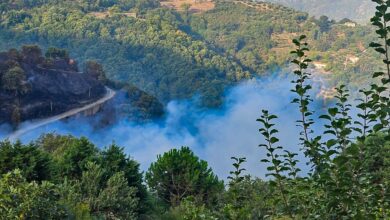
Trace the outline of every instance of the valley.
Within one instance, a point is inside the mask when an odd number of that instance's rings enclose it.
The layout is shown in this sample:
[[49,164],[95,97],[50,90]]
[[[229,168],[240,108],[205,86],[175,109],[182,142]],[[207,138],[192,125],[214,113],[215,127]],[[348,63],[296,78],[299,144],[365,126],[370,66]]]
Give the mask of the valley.
[[262,1],[242,0],[1,0],[0,5],[0,219],[171,220],[220,220],[389,219],[390,215],[390,10],[390,0],[266,0]]
[[[169,108],[172,103],[190,102],[194,107],[193,111],[205,111],[222,109],[228,101],[228,94],[230,90],[248,82],[289,75],[293,71],[289,64],[290,52],[294,47],[291,41],[302,33],[309,35],[308,42],[312,47],[309,56],[314,58],[309,70],[312,76],[318,102],[332,100],[336,94],[336,87],[347,82],[352,90],[368,84],[370,72],[377,63],[373,57],[373,51],[368,49],[368,43],[373,38],[369,27],[358,24],[352,21],[336,22],[326,19],[317,19],[304,12],[297,11],[280,5],[263,2],[244,1],[174,1],[150,2],[145,5],[127,5],[123,3],[113,6],[85,5],[81,8],[70,2],[65,2],[59,5],[45,4],[30,8],[25,7],[16,18],[12,13],[2,13],[0,47],[5,49],[27,43],[36,43],[45,48],[56,46],[64,48],[84,70],[101,81],[101,86],[107,86],[114,90],[109,99],[96,97],[92,100],[78,100],[78,105],[69,105],[64,109],[46,100],[44,109],[62,109],[44,114],[26,110],[31,115],[21,117],[16,124],[23,124],[10,137],[21,137],[26,133],[35,134],[34,129],[54,122],[53,129],[58,124],[67,127],[75,120],[85,120],[89,125],[88,130],[101,130],[114,127],[122,122],[140,124],[159,123],[169,118]],[[80,118],[79,113],[88,109],[102,99],[105,104]],[[37,64],[37,70],[65,74],[67,70],[42,68]],[[178,130],[192,128],[185,125],[178,125]],[[80,80],[69,78],[69,84]],[[25,106],[35,106],[30,103]]]
[[[240,1],[233,2],[221,1],[213,3],[213,7],[201,12],[190,11],[187,15],[180,7],[175,6],[175,10],[166,7],[167,2],[152,1],[145,5],[119,4],[112,8],[108,6],[85,5],[80,8],[69,2],[54,6],[49,4],[24,10],[19,16],[3,14],[0,48],[7,49],[34,41],[44,47],[53,46],[66,49],[82,64],[87,60],[92,59],[102,63],[109,79],[129,83],[152,95],[165,104],[172,100],[188,99],[199,93],[201,97],[200,105],[208,107],[219,107],[223,102],[223,94],[226,89],[239,82],[277,72],[288,64],[292,38],[300,33],[308,34],[312,46],[311,56],[317,61],[326,64],[328,71],[333,73],[329,82],[332,87],[344,82],[350,82],[350,86],[356,88],[363,81],[368,79],[366,72],[371,70],[376,63],[371,58],[374,51],[367,51],[370,56],[363,56],[355,63],[343,64],[347,56],[358,55],[361,49],[365,50],[373,37],[370,27],[340,23],[312,18],[308,14],[275,4]],[[209,1],[200,1],[195,4],[205,4]],[[174,1],[181,5],[185,2]]]

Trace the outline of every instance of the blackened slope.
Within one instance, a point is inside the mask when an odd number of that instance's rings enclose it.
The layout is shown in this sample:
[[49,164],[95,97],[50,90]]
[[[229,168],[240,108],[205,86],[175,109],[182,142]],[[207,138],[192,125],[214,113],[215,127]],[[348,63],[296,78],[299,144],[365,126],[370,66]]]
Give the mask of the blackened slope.
[[[73,60],[66,57],[62,58],[46,59],[41,56],[40,48],[30,46],[29,50],[25,48],[20,52],[14,50],[0,54],[0,74],[2,81],[2,87],[0,91],[0,123],[8,122],[15,123],[16,117],[18,122],[33,119],[42,118],[58,114],[90,103],[104,96],[106,90],[104,85],[90,75],[78,72],[77,63]],[[18,68],[22,70],[24,77],[22,84],[24,91],[19,93],[6,89],[4,75],[13,68]]]

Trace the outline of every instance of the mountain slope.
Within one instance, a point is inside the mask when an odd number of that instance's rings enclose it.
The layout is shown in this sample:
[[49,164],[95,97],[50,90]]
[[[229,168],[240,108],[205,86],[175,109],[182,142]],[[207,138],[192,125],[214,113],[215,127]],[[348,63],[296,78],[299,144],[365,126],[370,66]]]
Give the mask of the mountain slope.
[[264,0],[266,1],[280,4],[297,9],[298,10],[309,12],[312,16],[326,15],[333,19],[340,20],[344,18],[348,18],[361,23],[367,23],[372,16],[374,11],[374,3],[371,2],[371,0],[312,0]]
[[292,48],[291,39],[301,34],[309,35],[313,58],[328,72],[332,72],[333,82],[361,83],[361,77],[373,68],[373,61],[365,54],[371,52],[366,50],[367,46],[372,39],[372,30],[368,27],[353,24],[335,23],[329,20],[312,18],[306,13],[279,5],[268,3],[255,3],[247,1],[219,1],[205,11],[185,10],[181,8],[171,9],[152,0],[148,4],[141,0],[136,0],[134,5],[126,5],[124,1],[114,0],[107,3],[82,0],[57,2],[56,0],[48,0],[44,5],[23,6],[8,8],[1,14],[0,35],[0,48],[7,49],[29,43],[36,43],[46,48],[52,46],[69,49],[72,56],[83,63],[90,59],[97,60],[103,64],[110,79],[131,84],[156,97],[164,103],[177,99],[187,99],[199,95],[203,106],[216,107],[222,103],[224,91],[228,87],[246,79],[259,76],[284,68],[289,62],[289,52]]
[[0,99],[1,106],[0,123],[7,122],[17,124],[22,121],[54,115],[92,102],[102,97],[106,92],[105,86],[91,75],[79,73],[76,62],[68,57],[66,53],[48,58],[44,58],[39,47],[35,46],[24,46],[20,52],[14,49],[0,53],[0,76],[1,80]]
[[53,45],[57,47],[65,48],[72,52],[72,56],[81,61],[92,59],[97,60],[103,64],[110,79],[128,82],[157,97],[163,102],[167,102],[173,99],[180,99],[189,98],[196,94],[201,94],[203,103],[208,106],[216,106],[221,104],[220,98],[225,86],[249,77],[249,73],[242,70],[241,66],[216,52],[212,46],[186,33],[184,26],[183,18],[176,12],[159,8],[138,9],[139,13],[136,18],[127,16],[119,12],[107,17],[96,17],[96,11],[108,11],[108,7],[103,6],[99,8],[88,7],[84,9],[67,2],[60,4],[47,4],[28,10],[9,11],[4,16],[1,33],[6,44],[0,45],[4,48],[21,44],[34,42],[46,47]]
[[352,86],[359,86],[363,82],[368,82],[367,77],[375,65],[374,55],[371,50],[367,50],[369,43],[374,40],[373,31],[371,27],[359,25],[352,23],[335,23],[329,20],[319,20],[311,18],[305,13],[282,6],[266,3],[256,3],[244,1],[218,3],[214,9],[201,14],[192,15],[191,24],[193,31],[199,34],[208,42],[216,46],[220,51],[240,64],[254,75],[260,76],[267,72],[274,72],[289,64],[290,52],[293,48],[292,39],[302,34],[308,35],[311,51],[309,56],[315,60],[313,67],[318,72],[324,73],[329,80],[329,87],[342,83],[347,83]]
[[43,57],[40,47],[34,45],[24,45],[21,50],[11,49],[6,52],[0,52],[0,123],[10,123],[16,127],[19,123],[29,120],[44,119],[36,124],[45,124],[72,116],[81,117],[80,111],[86,116],[93,115],[99,112],[99,117],[93,121],[97,128],[124,119],[136,120],[142,122],[164,115],[164,107],[157,99],[134,86],[107,80],[103,69],[100,64],[93,61],[88,61],[83,72],[79,72],[77,62],[70,58],[67,51],[55,48],[50,48]]

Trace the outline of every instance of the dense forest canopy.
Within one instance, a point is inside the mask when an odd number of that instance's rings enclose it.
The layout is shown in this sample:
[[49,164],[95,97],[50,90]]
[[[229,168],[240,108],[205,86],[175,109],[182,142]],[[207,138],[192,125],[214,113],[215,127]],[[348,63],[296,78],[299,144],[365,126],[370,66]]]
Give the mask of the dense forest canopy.
[[[265,219],[390,219],[390,40],[390,0],[373,0],[377,6],[372,22],[372,35],[368,34],[369,28],[358,26],[347,20],[336,24],[325,16],[315,20],[300,13],[285,27],[279,17],[261,13],[275,28],[240,30],[241,23],[235,23],[233,11],[243,9],[248,16],[248,24],[263,26],[256,19],[258,10],[275,11],[279,6],[241,2],[217,4],[215,9],[183,20],[180,13],[160,8],[143,11],[144,7],[136,8],[141,17],[121,14],[115,7],[103,22],[90,13],[90,5],[103,9],[110,6],[87,1],[86,8],[77,8],[75,2],[62,2],[60,7],[47,4],[35,7],[27,2],[12,1],[2,13],[2,39],[16,38],[15,43],[35,40],[43,45],[61,44],[66,48],[75,48],[76,52],[53,48],[47,50],[47,59],[59,57],[66,59],[73,53],[81,57],[86,56],[81,50],[98,43],[104,45],[88,52],[109,60],[107,53],[111,52],[116,63],[118,58],[110,46],[141,46],[139,50],[131,50],[125,60],[138,67],[153,60],[159,69],[165,57],[176,65],[165,68],[180,68],[171,76],[181,80],[188,77],[184,63],[198,68],[193,78],[204,80],[187,82],[191,86],[186,96],[206,85],[213,86],[208,77],[214,78],[222,87],[257,74],[255,69],[275,65],[273,59],[266,59],[282,51],[272,51],[272,41],[267,53],[261,54],[244,65],[243,53],[260,44],[250,32],[260,30],[259,37],[286,32],[298,34],[284,50],[291,49],[289,58],[281,56],[281,63],[290,61],[292,82],[291,102],[299,116],[291,129],[299,130],[299,144],[291,151],[281,144],[279,128],[287,125],[272,112],[262,108],[257,121],[262,142],[257,146],[266,154],[258,155],[262,165],[267,167],[267,178],[261,179],[246,173],[246,158],[231,156],[231,172],[225,181],[220,180],[209,165],[186,146],[175,148],[159,155],[146,171],[142,172],[136,159],[126,154],[123,148],[114,143],[101,149],[84,137],[77,137],[48,133],[27,144],[6,140],[0,141],[0,219],[137,219],[210,220],[221,219],[234,220]],[[331,58],[341,56],[347,50],[361,50],[366,58],[361,58],[360,72],[371,76],[375,82],[365,86],[357,82],[358,91],[350,91],[347,85],[340,85],[335,88],[336,95],[328,108],[318,118],[314,106],[312,80],[315,75],[311,70],[328,53],[327,64],[331,65]],[[160,83],[152,74],[150,82],[145,74],[133,77],[135,73],[144,74],[143,70],[127,74],[119,72],[110,72],[109,77],[142,85],[138,80],[161,92]],[[104,69],[96,63],[86,62],[86,72],[103,80],[107,80],[101,73]],[[24,81],[19,68],[14,67],[7,71],[6,77]],[[301,150],[307,160],[306,167],[309,172],[303,172],[296,154]],[[358,45],[372,38],[369,47],[374,50],[367,51]],[[349,39],[337,50],[333,50],[338,39]],[[235,47],[231,45],[242,31],[244,38]],[[36,52],[37,46],[23,48],[25,52]],[[6,90],[17,88],[19,84],[7,84]],[[132,57],[134,51],[147,58]],[[220,25],[207,16],[221,19]],[[365,79],[356,74],[351,80]],[[328,67],[333,70],[341,70],[337,65]],[[359,92],[359,100],[350,96]],[[188,22],[197,24],[197,28],[192,28]],[[92,31],[93,27],[104,32]],[[175,97],[171,90],[168,97]],[[351,81],[339,80],[339,84]],[[343,70],[348,70],[348,61]],[[133,87],[128,85],[130,94]],[[175,87],[175,92],[183,92]],[[134,93],[142,97],[144,93]]]
[[247,3],[242,1],[228,2],[217,2],[214,9],[201,13],[188,13],[160,7],[159,1],[48,1],[38,2],[14,1],[10,3],[3,3],[1,18],[0,48],[7,49],[27,43],[37,43],[46,48],[53,46],[68,49],[74,57],[82,63],[90,59],[96,60],[102,63],[110,79],[124,81],[134,85],[156,97],[165,103],[173,99],[183,99],[201,95],[203,105],[216,107],[221,104],[223,92],[227,87],[240,81],[278,70],[287,64],[291,38],[299,33],[304,33],[311,37],[313,48],[312,53],[321,66],[325,66],[324,71],[334,73],[329,78],[330,87],[340,82],[359,85],[368,78],[364,72],[372,70],[372,64],[376,62],[371,55],[372,51],[367,49],[367,45],[373,39],[371,28],[364,26],[356,25],[352,22],[335,22],[325,16],[315,19],[304,13],[276,5],[265,3]]

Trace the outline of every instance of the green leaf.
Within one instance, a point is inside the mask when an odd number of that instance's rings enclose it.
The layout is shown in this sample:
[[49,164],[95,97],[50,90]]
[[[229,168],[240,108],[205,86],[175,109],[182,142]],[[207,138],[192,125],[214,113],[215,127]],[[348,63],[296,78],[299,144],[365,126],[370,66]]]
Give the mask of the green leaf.
[[323,119],[325,119],[330,121],[333,119],[328,115],[322,115],[318,118]]
[[376,72],[373,74],[373,78],[380,77],[378,76],[383,76],[384,74],[384,72]]
[[375,51],[380,52],[378,53],[385,54],[386,52],[386,50],[380,47],[379,48],[375,48]]
[[328,140],[326,143],[326,145],[328,148],[332,147],[337,144],[337,140],[333,139],[330,139],[332,140]]
[[328,111],[329,114],[334,117],[335,116],[336,116],[339,111],[338,108],[329,108]]
[[[385,22],[386,22],[390,21],[390,13],[386,13],[384,16]],[[386,8],[387,10],[387,5]]]
[[279,142],[279,139],[275,137],[272,137],[270,140],[271,144],[273,144]]
[[375,48],[383,46],[382,45],[378,43],[372,42],[369,44],[369,46]]
[[300,46],[300,42],[296,39],[293,39],[292,41],[296,46]]

